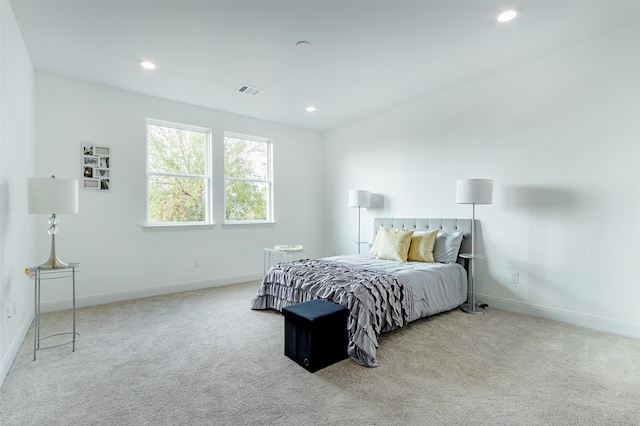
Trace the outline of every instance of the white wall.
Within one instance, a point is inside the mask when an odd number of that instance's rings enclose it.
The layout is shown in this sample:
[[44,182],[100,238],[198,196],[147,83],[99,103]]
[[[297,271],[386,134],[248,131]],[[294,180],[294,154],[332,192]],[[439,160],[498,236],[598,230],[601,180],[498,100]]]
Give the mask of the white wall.
[[[33,171],[35,113],[34,104],[34,75],[33,68],[16,23],[10,4],[6,1],[0,1],[0,271],[0,385],[4,379],[31,323],[33,315],[33,284],[23,273],[24,268],[28,266],[33,256],[34,220],[27,215],[26,188],[26,179]],[[10,308],[12,319],[6,320],[6,308]]]
[[[640,262],[640,25],[635,24],[565,48],[328,132],[325,136],[325,254],[355,252],[357,210],[347,207],[348,189],[367,189],[382,196],[384,205],[363,211],[363,239],[371,240],[373,217],[471,217],[471,206],[455,204],[455,180],[461,178],[494,178],[494,205],[476,207],[476,217],[481,221],[480,251],[487,253],[487,260],[478,264],[477,293],[492,306],[548,317],[640,338]],[[509,284],[510,271],[520,272],[520,284]]]
[[[82,141],[111,146],[111,192],[102,192],[80,189],[78,215],[61,215],[60,233],[56,237],[57,251],[63,261],[76,261],[81,263],[78,285],[78,304],[82,305],[257,279],[262,276],[263,248],[281,244],[302,244],[310,250],[306,255],[312,257],[321,255],[323,244],[322,217],[322,138],[318,133],[196,107],[44,74],[36,73],[36,175],[43,176],[54,174],[59,177],[81,178],[80,146]],[[146,118],[183,123],[212,129],[214,152],[214,181],[222,180],[222,141],[224,130],[272,139],[274,148],[275,225],[237,226],[222,226],[221,187],[217,185],[216,224],[215,229],[143,232],[146,209]],[[60,309],[68,300],[68,288],[43,288],[43,309]],[[37,261],[44,261],[48,256],[49,244],[46,217],[39,217],[37,231]],[[200,260],[200,269],[194,269],[194,259]]]

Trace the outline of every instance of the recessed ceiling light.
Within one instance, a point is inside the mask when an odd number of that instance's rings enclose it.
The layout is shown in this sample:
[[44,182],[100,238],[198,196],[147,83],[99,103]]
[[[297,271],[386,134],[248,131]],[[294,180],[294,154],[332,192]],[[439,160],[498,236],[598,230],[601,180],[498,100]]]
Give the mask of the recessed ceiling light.
[[311,43],[307,41],[300,41],[296,43],[296,47],[299,49],[303,50],[311,48]]
[[307,106],[305,109],[305,111],[310,112],[314,112],[316,111],[316,107],[314,106]]
[[152,70],[156,68],[156,65],[153,63],[149,61],[140,61],[139,63],[141,67],[145,68],[146,69]]
[[499,22],[504,23],[502,22],[507,22],[513,19],[517,16],[519,12],[518,9],[511,9],[503,12],[498,15],[497,20]]

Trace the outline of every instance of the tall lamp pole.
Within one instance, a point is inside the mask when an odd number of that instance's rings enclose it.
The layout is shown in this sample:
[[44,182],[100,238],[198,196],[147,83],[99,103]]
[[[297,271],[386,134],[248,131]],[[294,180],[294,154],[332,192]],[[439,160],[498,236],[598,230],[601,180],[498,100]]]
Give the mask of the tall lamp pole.
[[370,191],[362,190],[349,190],[349,207],[358,207],[358,237],[356,243],[358,248],[357,250],[359,255],[361,251],[360,246],[365,243],[361,241],[361,208],[366,208],[370,207],[370,198],[371,194]]

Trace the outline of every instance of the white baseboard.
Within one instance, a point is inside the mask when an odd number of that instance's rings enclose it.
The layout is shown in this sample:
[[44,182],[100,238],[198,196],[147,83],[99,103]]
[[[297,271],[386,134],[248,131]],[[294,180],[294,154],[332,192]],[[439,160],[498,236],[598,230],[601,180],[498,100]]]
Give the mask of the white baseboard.
[[0,388],[8,374],[14,360],[26,336],[33,321],[34,315],[34,311],[30,310],[13,339],[4,357],[0,363]]
[[537,305],[506,299],[476,293],[476,300],[486,303],[491,307],[559,321],[620,335],[637,338],[640,338],[640,324],[631,322],[559,309],[545,306]]
[[[247,274],[196,281],[176,283],[139,289],[87,296],[76,297],[76,307],[84,307],[129,300],[141,298],[175,293],[202,289],[206,288],[223,286],[261,279],[264,276],[258,272],[253,274]],[[41,312],[53,312],[70,308],[70,299],[60,299],[62,300],[44,301],[41,304]]]

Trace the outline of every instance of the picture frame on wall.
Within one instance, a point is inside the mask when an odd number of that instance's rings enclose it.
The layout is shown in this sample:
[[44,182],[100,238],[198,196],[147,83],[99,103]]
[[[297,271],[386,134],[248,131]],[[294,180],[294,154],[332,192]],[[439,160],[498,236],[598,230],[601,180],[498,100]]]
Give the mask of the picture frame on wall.
[[82,142],[81,146],[82,166],[82,188],[90,190],[105,191],[111,191],[111,186],[110,182],[111,176],[110,164],[111,156],[111,147],[87,142]]
[[83,179],[82,182],[82,187],[85,189],[92,189],[96,190],[99,189],[99,180],[97,179]]

